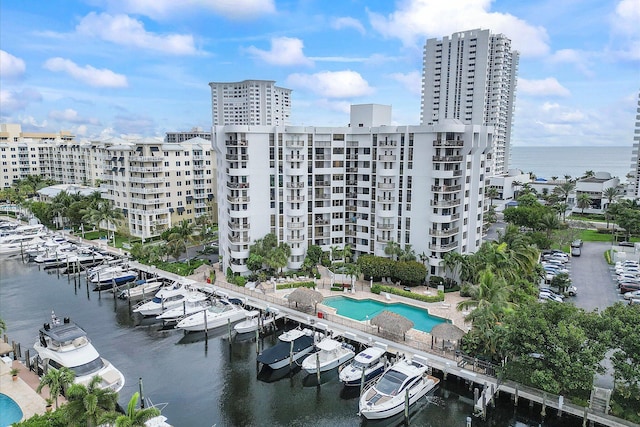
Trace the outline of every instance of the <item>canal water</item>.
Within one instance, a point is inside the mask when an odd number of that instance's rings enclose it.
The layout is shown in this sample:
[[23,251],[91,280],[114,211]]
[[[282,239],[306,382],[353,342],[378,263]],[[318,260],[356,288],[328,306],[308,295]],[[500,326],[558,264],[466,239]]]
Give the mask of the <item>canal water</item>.
[[[252,339],[229,342],[225,328],[217,333],[190,335],[174,330],[163,330],[158,323],[132,316],[127,302],[116,299],[108,292],[97,293],[86,287],[84,276],[77,282],[53,271],[40,270],[36,265],[22,263],[19,259],[0,259],[0,317],[6,322],[9,339],[21,343],[23,353],[33,345],[42,324],[49,321],[52,309],[60,317],[69,317],[84,328],[98,351],[122,371],[127,382],[120,394],[120,404],[125,407],[132,394],[138,390],[138,378],[143,378],[144,394],[155,403],[168,403],[163,413],[175,427],[224,426],[322,426],[401,425],[402,419],[390,420],[380,423],[367,423],[358,416],[358,392],[343,389],[334,374],[323,376],[319,387],[314,376],[306,377],[302,371],[286,375],[267,375],[256,367],[256,342]],[[449,376],[434,393],[413,407],[410,426],[466,426],[473,409],[473,391],[462,381]],[[542,421],[539,406],[530,407],[524,400],[516,409],[508,397],[503,396],[485,421],[473,417],[471,426],[580,426],[582,421],[565,415],[556,419],[553,409]],[[275,344],[278,338],[276,333],[260,340],[259,345],[266,348]]]

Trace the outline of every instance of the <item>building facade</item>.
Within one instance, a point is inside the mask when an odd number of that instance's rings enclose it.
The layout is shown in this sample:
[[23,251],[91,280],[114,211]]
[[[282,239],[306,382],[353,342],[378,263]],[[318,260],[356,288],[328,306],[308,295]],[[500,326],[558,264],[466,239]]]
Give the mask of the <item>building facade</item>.
[[211,141],[212,136],[210,131],[205,131],[201,128],[197,127],[185,132],[166,132],[165,138],[165,142],[172,143],[179,143],[187,141],[195,138],[199,138]]
[[291,111],[291,90],[275,86],[275,82],[267,80],[247,80],[239,82],[214,82],[208,83],[211,89],[212,105],[212,122],[214,126],[221,125],[266,125],[281,126],[289,124]]
[[509,154],[515,98],[519,54],[511,48],[511,41],[503,34],[491,34],[489,30],[476,29],[457,33],[441,39],[428,39],[424,47],[423,66],[423,80],[421,110],[421,124],[426,125],[440,123],[446,119],[456,119],[466,124],[494,126],[494,146],[492,156],[493,174],[498,175],[508,172]]
[[640,92],[638,95],[638,102],[636,112],[636,120],[633,140],[632,161],[629,181],[627,189],[627,196],[634,198],[640,198],[640,154],[639,156],[640,148]]
[[333,246],[343,247],[349,244],[356,258],[359,254],[384,255],[386,245],[394,241],[404,248],[410,246],[434,274],[442,271],[441,262],[443,254],[452,251],[464,253],[474,252],[481,244],[483,215],[488,205],[483,197],[489,170],[488,155],[492,148],[493,136],[491,127],[465,124],[455,120],[443,120],[436,124],[423,126],[392,126],[390,106],[358,105],[351,108],[351,125],[346,127],[258,126],[215,126],[213,144],[217,153],[220,255],[223,268],[243,275],[249,272],[246,264],[251,243],[271,232],[292,248],[287,268],[296,269],[302,266],[308,245],[317,245],[327,252]]

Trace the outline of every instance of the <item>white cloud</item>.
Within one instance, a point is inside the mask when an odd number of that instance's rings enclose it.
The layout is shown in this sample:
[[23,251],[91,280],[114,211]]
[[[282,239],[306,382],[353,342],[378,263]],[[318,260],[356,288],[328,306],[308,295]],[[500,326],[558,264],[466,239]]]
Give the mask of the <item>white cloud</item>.
[[27,128],[22,130],[27,130],[30,128],[37,128],[39,129],[46,128],[48,125],[47,119],[40,122],[36,121],[38,120],[32,116],[28,115],[30,116],[19,116],[18,121]]
[[539,80],[532,80],[521,78],[518,79],[518,84],[517,91],[526,94],[533,96],[556,96],[565,97],[570,95],[569,89],[567,89],[558,82],[556,78],[550,77]]
[[5,78],[14,78],[22,76],[24,73],[26,68],[24,60],[20,58],[14,56],[4,50],[0,50],[0,77]]
[[263,15],[275,13],[276,9],[274,0],[182,0],[178,1],[174,0],[107,0],[109,9],[148,16],[153,19],[171,19],[177,14],[196,13],[202,10],[210,10],[214,13],[232,19],[249,19],[256,18]]
[[394,73],[390,75],[391,78],[399,82],[404,86],[411,92],[417,94],[421,94],[422,86],[422,74],[418,71],[412,71],[408,73]]
[[514,48],[518,50],[525,56],[539,56],[547,54],[549,49],[547,31],[542,27],[534,26],[510,14],[490,11],[491,0],[450,0],[446,2],[439,0],[408,0],[399,3],[397,10],[387,16],[369,11],[369,18],[372,26],[383,35],[387,37],[400,39],[405,45],[424,44],[425,38],[434,37],[440,37],[458,32],[479,28],[486,28],[495,33],[503,33],[512,40]]
[[42,102],[42,97],[41,93],[33,89],[26,88],[25,90],[19,91],[0,89],[0,105],[2,105],[2,114],[9,113],[25,109],[32,102]]
[[99,125],[100,121],[96,118],[85,118],[80,116],[76,110],[70,109],[61,110],[53,110],[49,112],[48,117],[55,120],[67,122],[77,124],[84,124]]
[[155,132],[155,121],[151,118],[131,113],[126,115],[117,115],[114,119],[114,128],[121,134],[128,134],[151,135]]
[[347,28],[352,28],[363,34],[366,32],[364,27],[359,20],[351,17],[340,17],[334,19],[331,24],[332,28],[339,30]]
[[548,59],[549,62],[553,64],[571,64],[573,65],[586,76],[593,77],[594,73],[591,69],[591,59],[594,54],[590,52],[572,49],[560,49],[552,54]]
[[301,65],[312,66],[314,62],[304,56],[303,49],[304,46],[302,40],[296,38],[280,37],[271,39],[271,49],[268,51],[261,50],[253,46],[246,49],[248,53],[265,62],[274,65]]
[[192,35],[173,34],[161,35],[146,31],[142,22],[125,15],[112,15],[105,13],[98,14],[92,11],[81,20],[76,29],[80,35],[95,37],[123,46],[130,46],[178,55],[192,55],[197,53]]
[[327,71],[311,74],[292,74],[288,76],[286,83],[293,88],[298,88],[308,90],[326,98],[345,98],[365,96],[373,93],[373,89],[369,85],[367,81],[357,72],[349,70],[335,72]]
[[616,7],[612,23],[615,31],[627,34],[636,37],[640,37],[640,2],[637,0],[621,0]]
[[76,64],[72,61],[64,58],[57,57],[48,59],[44,64],[44,68],[54,72],[63,72],[75,79],[91,86],[100,87],[110,87],[114,88],[121,87],[125,87],[128,85],[126,76],[119,74],[107,69],[98,69],[88,65],[81,67]]

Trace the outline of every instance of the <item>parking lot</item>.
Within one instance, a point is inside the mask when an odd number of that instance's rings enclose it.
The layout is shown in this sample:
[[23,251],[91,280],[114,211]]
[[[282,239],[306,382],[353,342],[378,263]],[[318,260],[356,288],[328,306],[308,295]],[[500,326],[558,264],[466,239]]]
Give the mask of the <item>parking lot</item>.
[[[601,311],[619,301],[624,302],[624,300],[618,291],[613,267],[607,264],[604,258],[604,252],[611,248],[611,244],[603,242],[584,242],[580,256],[571,258],[569,263],[572,282],[578,289],[578,295],[567,299],[568,302],[572,302],[577,306],[589,311],[597,309]],[[639,259],[633,250],[626,253],[628,259]]]

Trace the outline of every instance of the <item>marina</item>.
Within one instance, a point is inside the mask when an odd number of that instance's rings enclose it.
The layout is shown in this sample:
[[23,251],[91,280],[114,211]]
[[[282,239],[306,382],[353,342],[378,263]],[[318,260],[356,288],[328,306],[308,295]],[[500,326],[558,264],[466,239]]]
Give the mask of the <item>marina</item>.
[[[111,291],[94,292],[85,276],[77,274],[64,276],[15,258],[1,260],[0,311],[13,341],[30,344],[41,325],[36,319],[51,312],[69,313],[83,325],[105,355],[128,379],[120,393],[121,405],[136,391],[136,378],[144,378],[146,390],[157,400],[170,403],[163,411],[173,425],[261,425],[265,419],[273,425],[287,425],[303,422],[307,425],[341,425],[368,424],[358,413],[359,387],[343,387],[336,370],[313,374],[301,371],[302,356],[295,364],[288,361],[269,373],[260,365],[260,353],[275,347],[283,331],[298,326],[332,332],[353,344],[358,352],[375,343],[385,347],[390,361],[421,353],[430,373],[441,382],[432,393],[410,405],[409,421],[418,425],[438,419],[437,425],[465,425],[469,416],[480,411],[486,417],[473,418],[473,425],[509,425],[507,419],[524,419],[524,425],[537,425],[544,419],[543,425],[581,425],[581,418],[557,417],[549,412],[554,400],[549,396],[546,403],[516,406],[507,393],[497,396],[498,386],[503,387],[486,367],[475,360],[461,360],[452,354],[428,354],[416,349],[410,336],[406,345],[375,334],[373,327],[337,315],[329,307],[321,308],[322,318],[290,308],[280,295],[258,294],[245,288],[238,288],[221,281],[212,284],[196,281],[192,286],[211,295],[222,294],[239,299],[252,308],[265,311],[277,307],[280,319],[276,333],[259,335],[257,339],[235,340],[230,325],[201,332],[184,332],[165,327],[161,321],[134,314],[130,301],[118,299]],[[139,277],[159,275],[153,268],[130,263],[130,267],[140,272]],[[404,413],[397,418],[385,419],[386,426],[404,422]],[[162,271],[162,280],[185,280]],[[571,413],[571,405],[565,404],[564,413]],[[422,339],[425,352],[429,347],[429,341]],[[267,401],[268,405],[257,405],[255,401]],[[537,400],[533,393],[530,402]],[[246,313],[237,320],[246,318]]]

